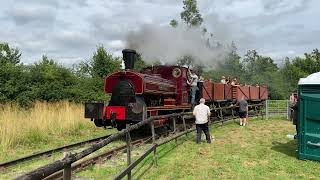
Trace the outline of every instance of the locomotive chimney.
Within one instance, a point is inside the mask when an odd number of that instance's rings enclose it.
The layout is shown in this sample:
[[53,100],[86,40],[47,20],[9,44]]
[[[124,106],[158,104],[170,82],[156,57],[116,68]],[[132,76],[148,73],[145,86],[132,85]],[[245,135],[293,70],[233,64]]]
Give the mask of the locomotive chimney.
[[136,51],[131,49],[125,49],[121,52],[123,53],[123,58],[125,66],[125,69],[133,69],[134,67],[134,63],[135,59]]

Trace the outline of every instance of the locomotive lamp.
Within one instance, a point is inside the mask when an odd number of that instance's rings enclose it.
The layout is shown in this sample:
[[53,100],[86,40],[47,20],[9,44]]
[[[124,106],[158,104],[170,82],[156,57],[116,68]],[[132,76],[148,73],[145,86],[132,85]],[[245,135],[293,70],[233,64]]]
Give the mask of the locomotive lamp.
[[134,68],[134,64],[136,53],[136,51],[131,49],[125,49],[121,52],[123,53],[123,58],[125,66],[126,71],[128,69],[132,69]]

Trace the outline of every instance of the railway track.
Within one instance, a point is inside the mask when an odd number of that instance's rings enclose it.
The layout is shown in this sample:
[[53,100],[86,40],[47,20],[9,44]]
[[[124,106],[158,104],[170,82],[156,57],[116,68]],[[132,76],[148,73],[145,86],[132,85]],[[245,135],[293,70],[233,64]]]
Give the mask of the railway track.
[[27,156],[21,158],[6,162],[0,164],[0,169],[3,168],[7,168],[13,166],[22,162],[28,161],[34,159],[44,156],[48,156],[54,153],[59,152],[77,147],[80,147],[86,144],[88,144],[96,142],[102,139],[108,138],[108,137],[112,135],[108,135],[96,138],[76,143],[63,146],[53,149],[38,153],[37,153]]
[[[127,145],[123,145],[112,149],[113,150],[108,151],[92,157],[86,160],[81,161],[71,166],[72,172],[77,172],[83,170],[87,167],[95,164],[99,161],[105,160],[109,159],[114,156],[120,152],[125,150],[127,149]],[[46,180],[50,180],[63,179],[63,171],[61,170],[43,179]],[[152,139],[152,137],[148,137],[146,138],[145,138],[137,140],[131,142],[132,146],[140,146],[146,143]]]
[[[21,158],[11,161],[0,164],[0,168],[6,168],[17,164],[22,162],[40,157],[64,150],[70,149],[76,147],[81,146],[85,144],[96,142],[102,139],[108,138],[110,135],[92,139],[85,141],[64,146],[58,148],[35,154]],[[76,172],[87,167],[91,165],[93,165],[99,161],[109,159],[113,156],[126,149],[126,145],[122,145],[124,146],[117,147],[111,150],[95,156],[83,161],[76,163],[72,166],[72,172]],[[211,118],[211,124],[223,123],[229,121],[234,120],[238,118],[237,116],[224,116],[223,118],[219,117],[215,117]],[[152,138],[149,137],[147,138],[143,138],[133,141],[132,144],[134,146],[139,146],[147,142]],[[44,179],[61,179],[63,175],[62,171],[59,171],[51,175]],[[262,115],[261,112],[256,113],[256,112],[249,114],[249,117],[256,117]],[[158,138],[159,140],[161,134],[160,134],[158,134]],[[164,134],[168,134],[168,132],[164,133],[161,133]]]
[[[99,141],[99,140],[107,138],[112,135],[108,135],[104,136],[88,140],[72,144],[64,146],[49,150],[43,152],[37,153],[27,156],[21,158],[6,162],[0,164],[0,169],[7,168],[13,166],[22,162],[38,158],[43,156],[50,155],[53,153],[59,152],[65,150],[71,149],[75,147],[83,146],[83,145]],[[229,116],[224,116],[226,117],[214,117],[211,119],[214,123],[216,121],[220,122],[224,122],[227,118]],[[218,110],[224,109],[222,108],[215,108],[216,112]],[[233,107],[229,107],[227,108],[231,108]],[[218,116],[220,115],[218,114],[217,114]],[[235,118],[234,115],[233,118]]]

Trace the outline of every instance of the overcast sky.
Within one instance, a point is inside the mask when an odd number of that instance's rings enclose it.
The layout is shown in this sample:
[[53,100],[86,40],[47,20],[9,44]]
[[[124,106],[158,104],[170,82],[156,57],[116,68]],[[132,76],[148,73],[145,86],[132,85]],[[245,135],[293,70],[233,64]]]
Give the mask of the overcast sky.
[[[64,64],[71,64],[90,58],[98,45],[104,45],[108,51],[118,56],[124,47],[124,40],[128,31],[137,29],[144,24],[151,24],[167,25],[172,18],[180,19],[179,15],[182,10],[182,0],[67,0],[0,0],[0,41],[7,42],[12,46],[19,48],[22,52],[22,62],[27,63],[36,62],[44,54]],[[257,49],[259,53],[273,57],[280,63],[282,58],[286,56],[292,57],[301,55],[305,52],[309,52],[313,49],[319,47],[320,41],[320,23],[318,23],[320,1],[314,0],[198,0],[198,5],[206,27],[218,39],[225,41],[236,41],[240,54],[244,54],[248,49]]]

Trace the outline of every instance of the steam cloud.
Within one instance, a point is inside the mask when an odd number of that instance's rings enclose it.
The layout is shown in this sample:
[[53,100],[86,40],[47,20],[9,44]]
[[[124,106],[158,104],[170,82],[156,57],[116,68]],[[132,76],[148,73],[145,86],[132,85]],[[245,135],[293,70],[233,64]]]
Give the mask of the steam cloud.
[[173,28],[168,26],[148,25],[143,25],[139,30],[128,33],[126,39],[126,47],[134,49],[139,53],[141,53],[143,60],[148,63],[152,64],[159,61],[163,64],[173,65],[177,63],[178,60],[185,56],[190,56],[194,58],[195,64],[213,67],[217,66],[217,62],[223,60],[227,54],[230,50],[227,46],[213,47],[214,42],[210,41],[211,46],[208,46],[208,35],[204,36],[199,28],[195,29],[193,28],[179,27]]

